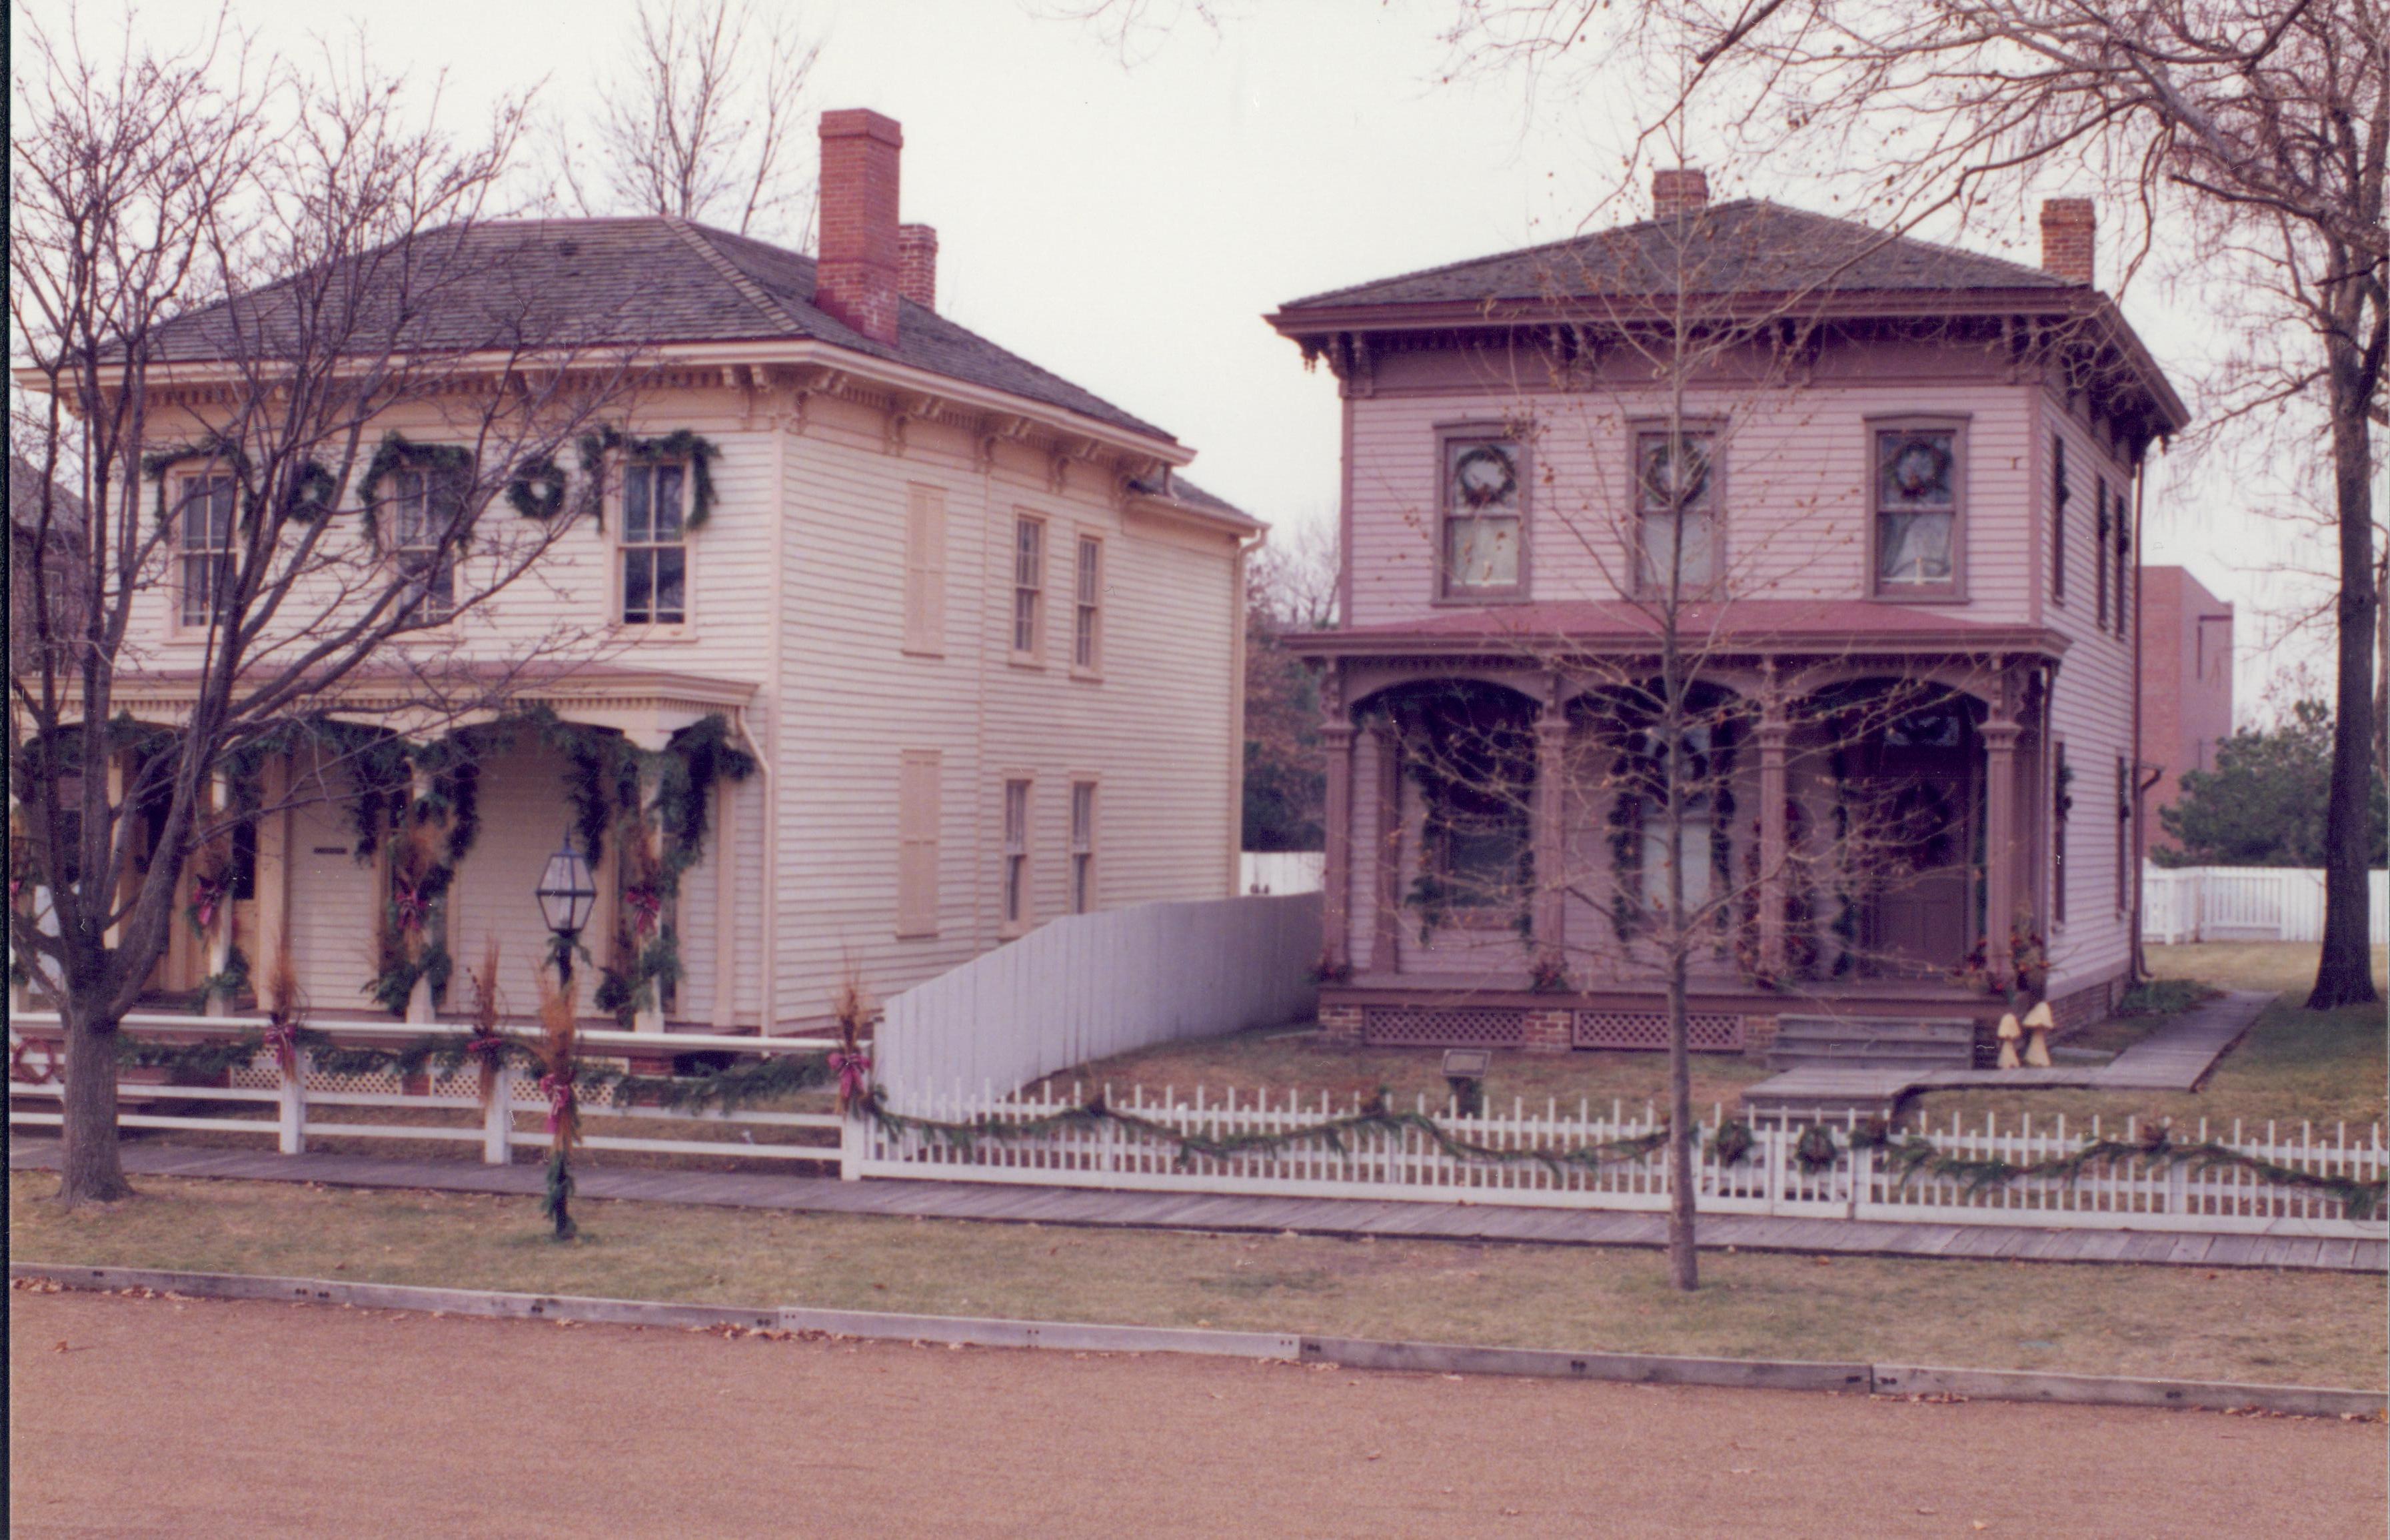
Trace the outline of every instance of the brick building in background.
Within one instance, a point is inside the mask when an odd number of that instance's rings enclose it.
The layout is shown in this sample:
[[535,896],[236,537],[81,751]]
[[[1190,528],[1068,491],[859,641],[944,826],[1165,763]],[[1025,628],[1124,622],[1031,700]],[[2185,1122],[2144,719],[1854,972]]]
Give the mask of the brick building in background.
[[2184,567],[2147,566],[2140,568],[2141,593],[2143,719],[2141,753],[2157,776],[2147,796],[2144,828],[2149,849],[2171,845],[2158,819],[2158,810],[2177,803],[2183,772],[2214,770],[2217,744],[2233,730],[2233,606],[2212,596]]

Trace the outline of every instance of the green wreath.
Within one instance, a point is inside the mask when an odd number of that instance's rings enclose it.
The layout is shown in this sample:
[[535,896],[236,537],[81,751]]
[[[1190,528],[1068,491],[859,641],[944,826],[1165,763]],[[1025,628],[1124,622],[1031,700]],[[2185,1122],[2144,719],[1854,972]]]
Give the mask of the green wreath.
[[[1953,462],[1952,451],[1930,437],[1921,435],[1907,438],[1900,442],[1888,458],[1885,468],[1903,498],[1913,501],[1929,488],[1946,483]],[[1913,460],[1921,455],[1927,468],[1921,474],[1913,472],[1910,468]]]
[[176,465],[189,460],[225,461],[241,488],[241,517],[246,524],[254,511],[254,496],[250,488],[251,468],[248,456],[237,440],[212,430],[195,443],[165,447],[142,456],[142,473],[156,483],[155,510],[161,531],[169,529],[173,512],[167,505],[168,472]]
[[559,515],[566,507],[567,475],[552,457],[542,454],[523,460],[505,494],[510,505],[522,516],[546,523]]
[[[1516,470],[1511,459],[1495,444],[1476,444],[1460,454],[1454,462],[1453,480],[1463,502],[1473,509],[1504,503],[1512,495],[1517,487]],[[1488,488],[1472,486],[1467,474],[1471,466],[1490,462],[1500,469],[1502,478],[1499,486]]]
[[286,516],[296,520],[312,523],[329,517],[336,509],[341,489],[340,478],[317,460],[309,457],[294,474],[285,502]]

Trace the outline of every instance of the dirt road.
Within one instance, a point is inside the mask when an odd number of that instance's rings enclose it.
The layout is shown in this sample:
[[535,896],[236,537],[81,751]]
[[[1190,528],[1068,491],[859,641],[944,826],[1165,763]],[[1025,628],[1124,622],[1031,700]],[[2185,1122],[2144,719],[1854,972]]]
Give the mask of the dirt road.
[[17,1534],[999,1535],[1715,1535],[2382,1536],[2390,1509],[2382,1425],[1995,1404],[1928,1405],[1804,1394],[1362,1373],[1164,1355],[1109,1356],[777,1341],[282,1305],[19,1292],[10,1293],[12,1533]]

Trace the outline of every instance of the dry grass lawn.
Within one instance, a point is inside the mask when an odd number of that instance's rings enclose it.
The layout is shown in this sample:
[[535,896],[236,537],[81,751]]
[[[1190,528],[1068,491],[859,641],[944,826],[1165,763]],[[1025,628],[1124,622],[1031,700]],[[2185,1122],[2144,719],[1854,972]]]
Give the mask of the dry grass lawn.
[[1939,1364],[2373,1387],[2384,1383],[2386,1294],[2380,1277],[2150,1267],[1706,1253],[1702,1290],[1685,1297],[1666,1287],[1663,1257],[1649,1251],[1141,1232],[772,1213],[593,1200],[575,1205],[585,1238],[564,1246],[547,1239],[533,1199],[333,1189],[278,1184],[144,1178],[140,1197],[115,1209],[63,1213],[46,1201],[56,1178],[28,1172],[11,1175],[10,1250],[17,1259],[639,1298],[1341,1334],[1497,1345]]

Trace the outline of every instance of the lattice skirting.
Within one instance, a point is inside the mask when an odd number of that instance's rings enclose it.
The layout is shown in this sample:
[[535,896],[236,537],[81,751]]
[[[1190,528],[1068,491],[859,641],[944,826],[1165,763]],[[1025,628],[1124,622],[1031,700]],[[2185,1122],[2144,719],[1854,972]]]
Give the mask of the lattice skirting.
[[1371,1006],[1363,1008],[1364,1041],[1372,1045],[1436,1046],[1519,1046],[1525,1041],[1524,1012],[1515,1008],[1493,1007],[1438,1008]]
[[[1572,1044],[1575,1047],[1664,1051],[1669,1046],[1666,1016],[1659,1012],[1580,1010],[1575,1012]],[[1688,1018],[1689,1046],[1694,1052],[1741,1052],[1744,1043],[1742,1017],[1739,1014],[1690,1013]]]

